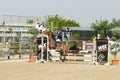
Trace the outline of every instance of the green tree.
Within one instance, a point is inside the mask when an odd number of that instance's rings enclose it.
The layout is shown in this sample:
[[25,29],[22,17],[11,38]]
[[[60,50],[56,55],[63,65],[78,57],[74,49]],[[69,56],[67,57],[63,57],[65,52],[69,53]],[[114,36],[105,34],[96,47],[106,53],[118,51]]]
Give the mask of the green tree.
[[91,28],[95,29],[96,30],[101,30],[108,29],[112,29],[118,27],[120,27],[120,20],[113,19],[110,23],[108,20],[96,20],[96,22],[94,23],[92,23]]
[[29,30],[28,33],[32,34],[32,38],[31,36],[29,40],[30,41],[30,45],[31,55],[35,55],[35,54],[37,50],[37,37],[39,33],[39,30],[35,28],[33,28]]
[[112,29],[113,27],[114,26],[110,23],[109,22],[108,20],[100,20],[99,22],[97,19],[95,23],[92,23],[91,28],[95,29],[96,30],[101,30],[108,29]]
[[75,20],[65,19],[62,17],[58,15],[53,15],[55,16],[48,16],[45,20],[46,23],[48,28],[50,28],[52,25],[53,31],[59,30],[58,29],[63,27],[70,26],[70,27],[73,26],[71,27],[76,26],[80,26],[79,23],[78,24]]
[[120,20],[113,19],[111,24],[112,24],[113,27],[111,28],[120,27]]
[[34,22],[34,20],[32,19],[28,19],[27,22],[27,24],[33,24]]
[[[94,30],[99,30],[101,35],[105,35],[104,34],[104,31],[105,29],[112,30],[112,29],[117,27],[118,29],[120,26],[120,20],[113,19],[111,22],[111,23],[107,20],[100,20],[98,21],[97,19],[95,23],[92,23],[91,28],[96,29]],[[120,30],[113,30],[112,33],[112,38],[110,38],[114,41],[120,41]],[[102,37],[103,37],[104,36],[102,36]]]
[[120,42],[120,28],[119,30],[120,26],[120,20],[113,19],[111,24],[113,25],[113,28],[116,28],[112,30],[112,38],[110,38],[114,41],[116,41]]
[[76,33],[75,34],[71,36],[71,40],[78,40],[78,39],[80,36],[80,34]]
[[111,45],[111,53],[114,57],[115,61],[116,60],[117,54],[120,52],[119,45],[118,43],[115,43]]
[[120,43],[120,30],[113,30],[112,33],[112,38],[110,38],[114,41],[119,41]]
[[110,30],[113,28],[113,24],[111,22],[110,24],[108,20],[100,20],[98,21],[97,19],[95,23],[92,23],[91,28],[96,29],[94,30],[99,30],[100,35],[101,35],[102,38],[104,34],[104,30],[107,30],[105,29]]

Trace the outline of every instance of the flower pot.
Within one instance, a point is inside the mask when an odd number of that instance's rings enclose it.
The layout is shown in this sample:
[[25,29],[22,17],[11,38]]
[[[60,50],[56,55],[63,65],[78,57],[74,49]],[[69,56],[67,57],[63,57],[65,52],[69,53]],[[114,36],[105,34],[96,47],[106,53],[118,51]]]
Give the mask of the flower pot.
[[30,62],[35,63],[36,61],[36,56],[30,56]]
[[119,60],[112,60],[112,65],[118,65]]

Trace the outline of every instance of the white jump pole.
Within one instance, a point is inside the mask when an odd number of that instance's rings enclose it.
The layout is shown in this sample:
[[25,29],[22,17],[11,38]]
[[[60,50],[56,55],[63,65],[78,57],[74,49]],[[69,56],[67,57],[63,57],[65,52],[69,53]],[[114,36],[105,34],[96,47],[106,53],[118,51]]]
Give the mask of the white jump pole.
[[49,55],[48,53],[49,49],[49,39],[47,35],[47,61],[49,61],[49,57],[48,59]]
[[46,62],[43,58],[43,53],[44,51],[43,46],[44,48],[43,44],[43,40],[44,36],[43,37],[43,32],[42,30],[41,42],[42,47],[41,50],[41,57],[40,61],[41,63],[45,63]]
[[97,51],[96,50],[96,40],[94,38],[93,43],[93,49],[92,54],[93,52],[92,60],[93,61],[88,64],[92,65],[98,65],[98,64],[95,60],[95,55]]

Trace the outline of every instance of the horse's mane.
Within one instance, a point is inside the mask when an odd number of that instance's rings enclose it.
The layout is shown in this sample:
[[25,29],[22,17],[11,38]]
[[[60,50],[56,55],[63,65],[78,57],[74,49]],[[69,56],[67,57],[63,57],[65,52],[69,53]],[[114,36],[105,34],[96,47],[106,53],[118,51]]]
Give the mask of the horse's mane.
[[50,49],[54,49],[55,47],[55,40],[53,38],[53,33],[50,31],[45,31],[45,34],[48,35],[49,41],[49,47]]

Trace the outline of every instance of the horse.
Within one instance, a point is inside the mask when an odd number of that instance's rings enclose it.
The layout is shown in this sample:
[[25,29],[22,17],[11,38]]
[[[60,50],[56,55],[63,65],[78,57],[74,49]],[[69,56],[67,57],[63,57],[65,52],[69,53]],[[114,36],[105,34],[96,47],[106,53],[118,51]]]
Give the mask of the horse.
[[56,45],[56,41],[54,37],[52,32],[50,31],[46,31],[45,34],[48,35],[49,43],[49,48],[52,49],[56,49],[56,51],[60,52],[60,60],[65,60],[66,58],[67,57],[63,55],[68,54],[69,49],[65,42],[61,42],[61,45]]
[[66,58],[67,57],[64,55],[68,54],[69,50],[69,49],[65,42],[62,42],[62,44],[56,47],[56,51],[57,49],[60,53],[60,60],[64,61]]
[[48,37],[49,41],[49,48],[51,49],[55,49],[55,39],[52,32],[50,31],[45,31],[45,33]]

